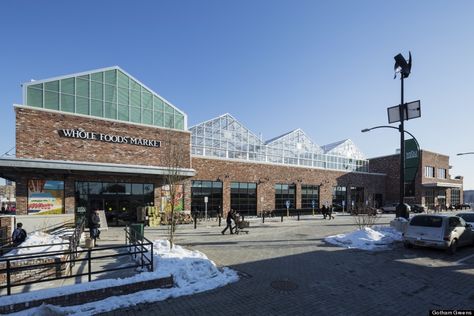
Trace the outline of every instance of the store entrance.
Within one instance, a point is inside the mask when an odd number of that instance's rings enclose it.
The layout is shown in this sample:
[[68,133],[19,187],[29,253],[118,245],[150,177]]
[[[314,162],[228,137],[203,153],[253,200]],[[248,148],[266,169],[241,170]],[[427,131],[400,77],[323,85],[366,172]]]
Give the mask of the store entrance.
[[137,222],[137,208],[148,205],[152,205],[154,198],[154,188],[153,184],[128,183],[112,183],[90,182],[76,182],[76,203],[77,207],[85,207],[87,210],[87,220],[92,210],[104,210],[108,226],[123,226]]

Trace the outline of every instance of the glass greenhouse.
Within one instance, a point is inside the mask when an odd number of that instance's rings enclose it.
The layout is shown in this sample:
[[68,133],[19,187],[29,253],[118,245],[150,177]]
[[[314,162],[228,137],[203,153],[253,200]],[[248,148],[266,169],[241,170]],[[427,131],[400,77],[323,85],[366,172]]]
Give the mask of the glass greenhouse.
[[117,66],[101,69],[44,80],[31,82],[23,84],[24,101],[25,105],[47,109],[122,121],[183,130],[187,129],[187,118],[186,114],[152,91]]
[[198,156],[225,158],[290,165],[296,165],[319,168],[349,171],[368,172],[368,161],[352,141],[348,139],[321,147],[314,143],[300,128],[267,141],[262,140],[229,114],[226,114],[194,126],[189,129],[192,135],[192,154]]

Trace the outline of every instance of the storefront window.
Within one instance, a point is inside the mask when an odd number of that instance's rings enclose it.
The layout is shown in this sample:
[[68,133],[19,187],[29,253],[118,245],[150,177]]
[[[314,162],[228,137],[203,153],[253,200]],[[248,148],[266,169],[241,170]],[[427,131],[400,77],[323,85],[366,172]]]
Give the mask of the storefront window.
[[286,209],[286,201],[290,201],[290,207],[288,208],[295,209],[296,207],[296,185],[292,184],[275,184],[275,209]]
[[460,204],[460,189],[451,189],[451,206],[456,206],[454,205]]
[[209,215],[214,216],[221,212],[222,202],[222,181],[202,181],[198,180],[196,181],[192,181],[191,194],[191,207],[192,211],[203,212],[205,211],[205,205],[204,198],[207,197],[208,198],[207,209]]
[[257,187],[256,183],[236,182],[231,182],[231,208],[240,213],[246,215],[256,215],[257,209]]
[[56,214],[60,214],[64,213],[64,181],[33,179],[35,180],[28,180],[28,214],[39,214],[43,215]]
[[335,186],[333,188],[332,203],[335,204],[340,207],[347,207],[347,188],[343,186]]
[[319,186],[315,185],[302,185],[301,188],[301,207],[304,208],[312,208],[313,206],[313,200],[314,202],[315,208],[319,208]]

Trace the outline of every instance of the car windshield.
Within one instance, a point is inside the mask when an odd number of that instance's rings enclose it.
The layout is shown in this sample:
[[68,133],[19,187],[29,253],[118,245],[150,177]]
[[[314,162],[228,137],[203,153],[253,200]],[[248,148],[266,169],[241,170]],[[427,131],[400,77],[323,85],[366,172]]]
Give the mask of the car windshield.
[[433,227],[441,227],[442,225],[442,217],[434,216],[416,216],[412,218],[410,222],[410,226],[414,226]]
[[458,214],[457,216],[461,217],[462,218],[467,222],[474,222],[474,214]]

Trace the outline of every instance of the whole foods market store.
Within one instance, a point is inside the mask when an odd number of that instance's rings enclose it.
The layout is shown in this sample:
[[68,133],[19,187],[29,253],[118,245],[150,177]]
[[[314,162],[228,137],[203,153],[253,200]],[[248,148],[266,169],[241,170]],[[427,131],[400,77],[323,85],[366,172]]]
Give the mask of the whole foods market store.
[[[86,215],[91,210],[105,210],[108,225],[123,225],[141,220],[137,216],[137,207],[151,205],[155,205],[160,208],[166,208],[169,200],[169,192],[165,183],[165,178],[168,170],[156,167],[58,161],[45,161],[26,159],[0,159],[0,176],[17,182],[17,214],[32,215],[39,214],[43,215],[54,214],[75,214],[76,219]],[[183,179],[194,175],[194,170],[181,168],[178,172]],[[177,204],[184,208],[184,201],[183,190],[179,190],[176,198]]]

